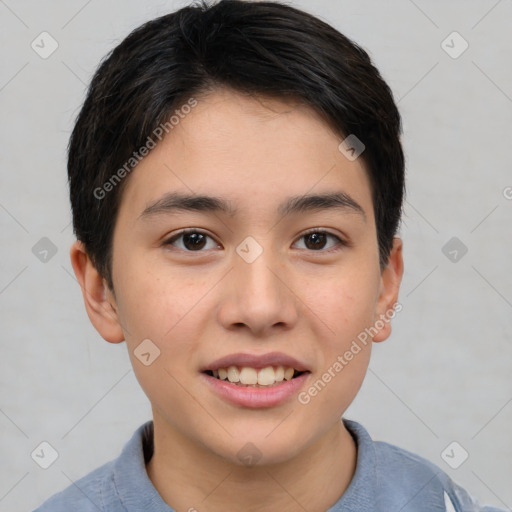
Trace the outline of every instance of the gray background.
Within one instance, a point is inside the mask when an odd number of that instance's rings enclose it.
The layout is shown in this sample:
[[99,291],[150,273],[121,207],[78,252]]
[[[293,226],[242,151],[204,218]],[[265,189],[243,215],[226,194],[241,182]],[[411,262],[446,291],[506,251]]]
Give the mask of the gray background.
[[[375,439],[386,440],[429,458],[482,501],[502,507],[512,507],[512,378],[512,281],[512,174],[511,170],[512,86],[512,4],[511,0],[445,1],[369,1],[297,0],[291,3],[320,16],[367,49],[394,92],[404,120],[408,191],[404,224],[405,272],[400,299],[404,310],[395,317],[392,338],[375,346],[366,382],[345,416],[362,422]],[[73,240],[67,191],[65,150],[72,124],[84,97],[85,88],[101,58],[134,28],[146,20],[187,4],[183,1],[90,0],[56,1],[0,0],[0,106],[1,110],[0,271],[1,342],[0,347],[0,511],[26,511],[116,455],[137,427],[152,416],[149,403],[134,377],[124,344],[114,345],[104,342],[89,322],[67,253]],[[31,453],[44,440],[57,450],[59,458],[45,471],[31,459]],[[46,60],[40,57],[30,46],[46,30],[60,45]],[[453,470],[440,455],[453,440],[460,444],[447,452],[452,466],[467,450],[470,458]],[[42,237],[50,239],[57,252],[40,262]],[[456,30],[470,46],[459,56],[464,42],[449,34]],[[457,237],[456,246],[442,249],[452,237]],[[462,256],[461,243],[469,250]]]

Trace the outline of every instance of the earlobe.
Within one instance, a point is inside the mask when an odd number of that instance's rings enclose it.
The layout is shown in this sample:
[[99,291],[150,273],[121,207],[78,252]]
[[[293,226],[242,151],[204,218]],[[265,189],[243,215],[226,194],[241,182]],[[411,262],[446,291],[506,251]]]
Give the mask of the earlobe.
[[373,338],[373,341],[378,342],[386,340],[391,333],[391,326],[392,318],[396,315],[395,311],[400,311],[395,306],[398,302],[399,291],[404,269],[402,252],[403,244],[401,239],[396,236],[393,241],[393,246],[390,253],[387,266],[383,270],[381,274],[381,280],[380,293],[377,305],[375,324],[380,329]]
[[72,244],[70,251],[70,258],[77,279],[80,285],[87,313],[91,322],[102,337],[107,341],[113,343],[118,343],[124,341],[124,334],[119,319],[116,304],[104,278],[100,275],[86,251],[82,242],[77,241]]

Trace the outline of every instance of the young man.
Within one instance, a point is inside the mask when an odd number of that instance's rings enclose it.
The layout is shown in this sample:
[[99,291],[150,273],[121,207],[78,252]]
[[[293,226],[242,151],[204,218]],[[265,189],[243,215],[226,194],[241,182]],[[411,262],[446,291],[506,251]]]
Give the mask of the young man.
[[362,384],[373,344],[389,337],[403,271],[402,243],[397,234],[404,192],[404,158],[400,141],[401,121],[390,90],[363,50],[326,24],[308,14],[280,3],[222,0],[218,4],[190,6],[142,25],[125,39],[98,68],[70,139],[68,167],[74,226],[78,241],[71,247],[71,258],[90,320],[104,339],[112,343],[126,342],[137,379],[152,404],[153,419],[139,427],[120,455],[46,501],[37,512],[290,511],[416,512],[497,510],[479,506],[437,466],[417,456],[383,442],[374,442],[361,424],[341,418]]

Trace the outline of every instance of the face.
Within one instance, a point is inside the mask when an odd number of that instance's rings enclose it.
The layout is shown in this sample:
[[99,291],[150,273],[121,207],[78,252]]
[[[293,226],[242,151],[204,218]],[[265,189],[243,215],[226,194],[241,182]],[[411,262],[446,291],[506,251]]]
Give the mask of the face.
[[[402,271],[400,241],[396,239],[387,270],[380,272],[376,229],[369,181],[361,157],[351,162],[338,149],[341,139],[310,108],[289,102],[251,97],[223,90],[205,96],[133,170],[124,189],[113,238],[113,279],[115,296],[105,293],[113,311],[108,320],[88,309],[90,318],[104,338],[112,342],[125,340],[137,379],[152,404],[155,421],[170,434],[185,439],[237,463],[239,450],[248,442],[255,444],[266,463],[286,461],[326,435],[339,420],[359,389],[368,366],[372,338],[354,343],[365,329],[374,325],[395,303]],[[177,207],[173,194],[216,197]],[[249,382],[259,378],[262,385],[246,386],[219,379],[230,366],[229,377]],[[390,329],[388,322],[374,337],[374,342],[387,338]],[[295,378],[282,380],[281,365],[289,378],[293,367]],[[329,195],[322,203],[306,197]]]

